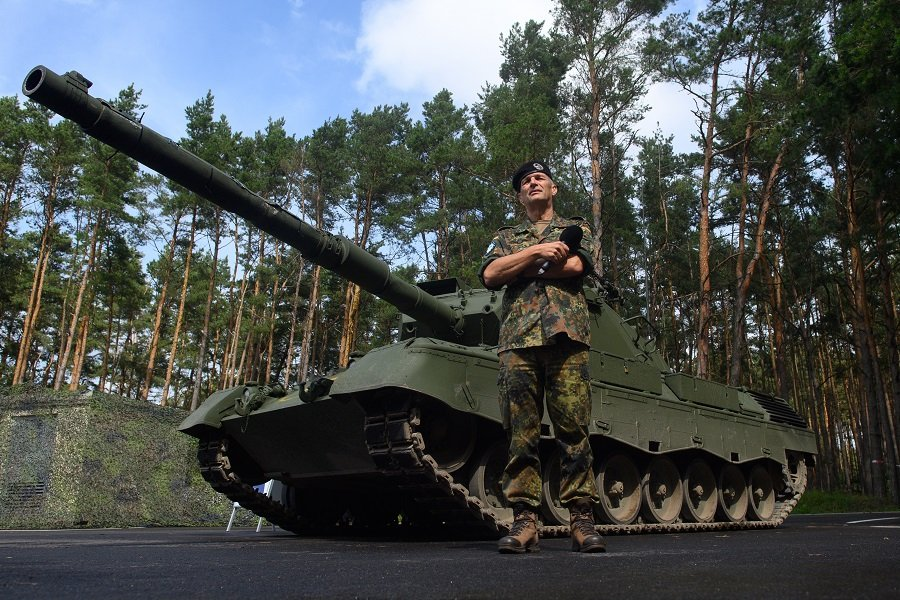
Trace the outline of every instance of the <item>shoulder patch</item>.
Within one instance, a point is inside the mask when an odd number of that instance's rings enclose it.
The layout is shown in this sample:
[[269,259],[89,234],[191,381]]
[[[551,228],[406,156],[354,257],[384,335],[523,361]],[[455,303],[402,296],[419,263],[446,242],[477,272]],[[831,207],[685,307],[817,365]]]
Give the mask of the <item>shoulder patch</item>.
[[499,247],[502,247],[500,242],[498,238],[494,238],[493,240],[487,249],[484,256],[485,259],[495,256]]

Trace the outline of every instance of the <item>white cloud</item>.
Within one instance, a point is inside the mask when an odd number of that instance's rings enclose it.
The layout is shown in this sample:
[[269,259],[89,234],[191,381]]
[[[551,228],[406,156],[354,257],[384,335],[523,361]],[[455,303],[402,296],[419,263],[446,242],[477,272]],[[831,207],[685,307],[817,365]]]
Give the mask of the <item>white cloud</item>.
[[304,0],[288,0],[290,11],[292,17],[298,18],[303,16]]
[[496,82],[501,61],[500,35],[507,33],[515,22],[524,23],[531,19],[545,21],[548,28],[552,22],[552,0],[381,0],[369,0],[363,4],[357,49],[363,60],[363,72],[356,85],[360,91],[386,87],[402,92],[432,94],[443,88],[450,89],[460,104],[472,104],[486,81]]
[[674,135],[673,147],[676,152],[690,152],[696,150],[689,137],[697,133],[697,124],[692,112],[695,107],[694,98],[675,83],[657,83],[650,86],[643,102],[651,107],[637,127],[638,131],[643,136],[652,136],[658,126],[663,135]]
[[[545,30],[552,25],[552,0],[370,0],[363,3],[356,49],[362,61],[362,74],[356,83],[357,91],[382,98],[400,95],[429,97],[444,87],[452,91],[457,105],[475,103],[485,81],[496,82],[502,60],[500,38],[517,22],[524,23],[531,19],[545,22]],[[652,107],[637,128],[642,135],[652,135],[658,124],[664,135],[675,134],[675,151],[684,152],[694,150],[690,137],[697,125],[690,111],[695,107],[692,98],[673,84],[655,84],[650,87],[645,102]],[[691,10],[693,2],[703,0],[679,0],[679,10]]]

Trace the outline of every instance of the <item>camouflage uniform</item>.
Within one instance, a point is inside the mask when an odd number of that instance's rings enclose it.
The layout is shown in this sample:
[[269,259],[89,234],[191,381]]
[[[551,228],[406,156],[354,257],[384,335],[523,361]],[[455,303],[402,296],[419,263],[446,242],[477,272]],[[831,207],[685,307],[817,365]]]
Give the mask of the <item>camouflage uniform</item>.
[[[520,278],[507,284],[501,310],[499,391],[501,413],[510,443],[509,459],[503,478],[504,492],[509,503],[521,502],[538,509],[541,498],[541,466],[538,450],[545,395],[547,408],[560,450],[561,462],[560,501],[565,505],[580,499],[600,500],[592,470],[592,456],[587,429],[591,408],[588,351],[590,340],[589,314],[583,291],[583,276],[555,280]],[[500,229],[488,250],[480,270],[483,284],[483,273],[489,262],[539,243],[557,241],[564,227],[575,224],[582,227],[584,235],[578,254],[585,263],[585,274],[594,270],[591,258],[592,234],[583,219],[565,219],[555,216],[542,233],[528,220],[519,225]]]

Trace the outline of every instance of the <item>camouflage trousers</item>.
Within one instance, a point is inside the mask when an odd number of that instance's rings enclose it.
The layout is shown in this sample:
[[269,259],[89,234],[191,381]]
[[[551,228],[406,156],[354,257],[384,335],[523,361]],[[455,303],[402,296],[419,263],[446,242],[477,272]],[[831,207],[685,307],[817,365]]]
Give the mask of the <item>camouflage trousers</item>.
[[522,502],[536,508],[540,506],[542,491],[542,472],[539,452],[540,432],[545,400],[560,452],[560,501],[564,505],[579,499],[589,498],[594,502],[600,501],[592,468],[593,458],[587,431],[591,408],[588,350],[584,345],[566,340],[554,345],[504,351],[500,355],[500,373],[498,378],[501,412],[509,443],[509,459],[503,475],[503,490],[508,503]]

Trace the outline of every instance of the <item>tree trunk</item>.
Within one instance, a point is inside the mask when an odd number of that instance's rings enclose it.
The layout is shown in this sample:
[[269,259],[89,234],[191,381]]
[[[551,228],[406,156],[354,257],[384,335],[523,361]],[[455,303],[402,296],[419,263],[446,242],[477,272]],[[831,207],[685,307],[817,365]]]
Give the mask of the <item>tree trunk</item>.
[[[321,267],[316,264],[312,267],[310,291],[307,302],[307,311],[304,319],[303,334],[300,350],[300,362],[297,375],[299,383],[305,381],[309,378],[309,371],[312,364],[311,356],[314,350],[316,315],[318,308],[318,300],[321,277]],[[322,190],[323,181],[319,180],[316,185],[315,204],[316,227],[322,229],[324,225],[324,200]]]
[[[442,170],[439,174],[438,189],[438,214],[441,215],[441,219],[436,230],[436,250],[435,265],[437,278],[446,278],[450,277],[451,262],[450,257],[450,238],[449,223],[447,207],[447,172]],[[427,260],[427,251],[425,254]]]
[[[107,314],[106,325],[104,335],[104,344],[98,381],[98,389],[105,392],[109,369],[109,365],[114,345],[113,341],[114,321],[114,314],[113,307],[116,300],[111,292],[107,297]],[[110,253],[109,244],[107,241],[106,254],[108,257]],[[112,264],[110,260],[110,268]]]
[[[64,349],[57,365],[57,375],[54,382],[54,390],[60,390],[67,366],[81,316],[81,310],[87,291],[88,284],[92,276],[96,260],[96,253],[99,235],[104,211],[99,210],[91,232],[87,261],[82,274],[71,317],[71,322]],[[73,368],[72,378],[69,385],[69,390],[77,389],[77,375]],[[75,362],[79,361],[76,356]]]
[[186,296],[189,284],[192,256],[196,227],[197,206],[195,202],[192,209],[191,223],[187,248],[185,254],[185,264],[182,284],[172,341],[167,369],[161,395],[161,406],[167,407],[168,393],[174,368],[177,358],[177,352],[179,339],[184,316]]
[[745,269],[743,267],[743,234],[739,243],[741,249],[736,266],[737,284],[733,308],[731,360],[728,379],[729,384],[735,386],[740,385],[744,342],[745,341],[744,318],[748,291],[757,265],[763,255],[766,223],[776,183],[786,148],[786,142],[782,142],[779,152],[775,159],[770,171],[760,199],[760,205],[757,217],[757,225],[754,237],[754,247],[753,254]]
[[600,84],[597,78],[595,60],[591,56],[587,61],[592,102],[591,103],[589,130],[589,158],[592,178],[591,187],[592,215],[594,234],[594,242],[593,259],[596,272],[600,275],[604,274],[602,242],[604,233],[603,221],[604,209],[603,203],[604,199],[601,182],[602,174],[600,135],[600,115],[601,105]]
[[[298,261],[297,277],[296,275],[291,305],[291,314],[289,330],[289,337],[288,341],[285,361],[286,365],[285,370],[284,387],[289,389],[292,379],[294,352],[294,348],[298,318],[298,314],[300,290],[300,286],[303,276],[304,261],[301,257]],[[299,377],[298,373],[298,381],[303,381]]]
[[263,270],[263,258],[265,254],[265,236],[260,232],[258,239],[257,275],[254,279],[253,301],[250,308],[250,325],[244,347],[241,364],[242,368],[238,370],[243,373],[243,381],[261,381],[261,363],[262,355],[260,343],[261,334],[257,335],[257,330],[264,318],[265,312],[264,303],[260,301],[263,295],[261,277]]
[[[719,74],[726,50],[725,42],[721,42],[711,65],[709,104],[704,142],[704,155],[701,182],[698,261],[699,271],[699,294],[697,352],[697,375],[705,379],[709,376],[711,309],[710,232],[710,192],[713,167],[714,147],[719,98]],[[736,7],[731,3],[728,22],[723,25],[723,30],[730,29],[736,20]]]
[[879,497],[885,496],[885,477],[893,481],[892,472],[885,472],[885,441],[882,430],[884,398],[873,331],[865,277],[865,262],[859,242],[860,228],[858,221],[855,174],[851,167],[852,149],[847,141],[846,153],[848,166],[845,199],[846,228],[849,259],[847,273],[849,289],[852,293],[853,310],[851,314],[858,369],[865,406],[863,414],[865,426],[865,443],[862,447],[863,466],[871,472],[871,488],[868,492]]
[[204,319],[200,334],[200,340],[196,362],[197,366],[192,393],[190,408],[191,413],[198,408],[200,392],[206,364],[206,356],[213,299],[216,287],[216,279],[221,230],[220,224],[222,208],[217,208],[214,217],[214,226],[213,247],[211,271],[208,286],[204,312]]
[[343,322],[342,335],[340,345],[338,363],[340,367],[346,367],[349,363],[349,359],[350,355],[354,349],[357,332],[357,321],[360,304],[361,289],[355,284],[348,282],[345,293],[345,308]]
[[[223,347],[223,352],[219,388],[229,387],[232,376],[231,370],[234,364],[233,346],[236,342],[234,341],[239,334],[244,287],[247,277],[243,279],[239,293],[240,308],[236,307],[235,294],[235,288],[237,284],[238,270],[240,261],[236,256],[232,272],[228,295],[228,301],[230,312],[229,327],[226,331]],[[234,237],[234,249],[240,248],[240,228],[239,219],[235,218]]]
[[711,301],[710,254],[710,190],[714,151],[715,125],[718,97],[718,75],[721,52],[714,65],[711,79],[710,108],[704,141],[704,155],[701,187],[698,253],[699,281],[698,329],[697,348],[697,361],[696,372],[699,377],[708,378],[709,372]]
[[780,266],[783,259],[783,240],[779,240],[779,252],[772,266],[769,279],[770,283],[770,301],[773,308],[772,332],[773,342],[773,371],[775,378],[775,390],[777,395],[782,398],[789,398],[789,383],[785,342],[785,316],[787,312],[784,296],[785,291]]
[[78,338],[75,347],[72,372],[70,378],[70,382],[68,387],[69,391],[75,391],[78,389],[85,356],[87,352],[88,338],[88,334],[92,320],[93,311],[93,307],[82,316],[80,323],[80,328]]
[[280,299],[283,292],[278,269],[282,263],[282,255],[284,244],[280,241],[275,241],[275,254],[276,272],[272,286],[272,292],[268,321],[268,331],[266,347],[266,359],[264,373],[262,379],[265,385],[269,385],[273,374],[275,325],[278,315],[278,307],[280,303]]
[[167,296],[167,290],[172,269],[177,238],[181,215],[178,213],[175,218],[172,236],[167,253],[165,270],[157,304],[153,328],[149,348],[148,362],[140,395],[140,400],[147,402],[152,385],[155,366],[155,360],[161,335],[163,313]]
[[[338,363],[339,367],[346,367],[349,363],[349,357],[355,347],[357,332],[357,322],[359,313],[361,290],[356,284],[348,282],[346,286],[342,335],[340,341]],[[357,204],[357,210],[354,225],[355,236],[354,241],[360,248],[365,249],[368,242],[369,234],[371,230],[373,216],[372,212],[373,194],[372,190],[367,190],[363,200]]]
[[[900,348],[898,348],[897,304],[894,299],[893,286],[893,278],[890,255],[885,237],[886,226],[884,212],[885,194],[883,191],[874,201],[875,207],[876,245],[883,298],[881,303],[883,312],[885,332],[887,361],[889,370],[886,401],[886,414],[887,436],[894,459],[890,462],[900,468],[896,457],[900,456],[900,450],[898,438],[900,434],[900,385]],[[900,504],[900,470],[895,470],[894,485],[891,491],[892,499],[895,504]]]
[[307,304],[307,312],[305,316],[303,336],[300,349],[301,357],[301,361],[298,370],[298,377],[299,381],[306,381],[309,376],[309,371],[312,364],[311,355],[314,348],[316,313],[318,310],[318,299],[321,276],[321,266],[315,265],[312,270],[311,279],[311,289]]
[[58,178],[53,178],[44,207],[45,224],[41,237],[41,241],[24,321],[12,381],[13,386],[24,381],[31,343],[35,327],[41,307],[44,284],[52,248],[53,226],[55,217],[53,205],[56,195],[56,185]]
[[[613,213],[616,209],[617,197],[617,179],[618,168],[616,154],[615,130],[610,132],[610,142],[611,190],[609,200],[604,209]],[[608,239],[609,251],[609,267],[610,279],[615,286],[620,286],[618,265],[617,242],[615,228],[611,227],[609,231]]]
[[238,347],[240,346],[243,310],[248,284],[246,276],[241,282],[238,294],[237,305],[233,308],[235,317],[233,327],[230,335],[230,339],[226,343],[226,353],[222,376],[223,380],[221,387],[232,387],[235,383],[238,377],[237,362],[237,355]]

